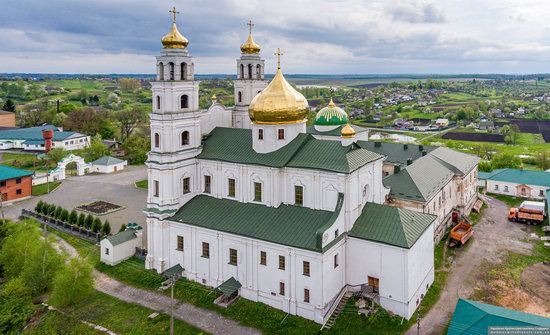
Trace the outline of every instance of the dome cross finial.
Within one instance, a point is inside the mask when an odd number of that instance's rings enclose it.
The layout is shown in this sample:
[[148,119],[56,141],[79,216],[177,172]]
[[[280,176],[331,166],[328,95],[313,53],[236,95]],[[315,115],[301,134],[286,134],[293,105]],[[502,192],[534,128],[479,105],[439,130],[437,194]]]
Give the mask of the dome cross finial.
[[176,15],[180,13],[180,12],[177,11],[175,6],[174,8],[173,6],[172,10],[168,11],[171,13],[172,13],[173,17],[173,23],[176,23]]
[[280,48],[277,48],[277,52],[275,54],[277,57],[277,68],[280,69],[280,60],[282,55],[284,55],[280,50]]
[[251,19],[250,19],[248,23],[247,24],[249,27],[249,34],[252,34],[252,29],[254,25]]

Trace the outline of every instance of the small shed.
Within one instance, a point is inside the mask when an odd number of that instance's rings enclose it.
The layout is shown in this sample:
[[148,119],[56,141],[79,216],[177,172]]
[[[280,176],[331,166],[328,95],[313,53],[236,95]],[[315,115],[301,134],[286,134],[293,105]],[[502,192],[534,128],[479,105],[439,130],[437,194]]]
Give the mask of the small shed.
[[102,262],[112,266],[132,257],[135,253],[137,248],[141,246],[141,241],[142,235],[140,230],[128,229],[119,233],[103,238],[100,243],[100,258]]
[[92,167],[91,172],[104,173],[112,173],[117,172],[123,170],[126,165],[127,165],[127,161],[116,158],[109,156],[104,156],[92,162]]
[[238,298],[239,290],[242,286],[240,282],[233,277],[231,277],[216,288],[216,292],[217,291],[223,294],[215,300],[214,303],[219,306],[225,308],[235,301]]

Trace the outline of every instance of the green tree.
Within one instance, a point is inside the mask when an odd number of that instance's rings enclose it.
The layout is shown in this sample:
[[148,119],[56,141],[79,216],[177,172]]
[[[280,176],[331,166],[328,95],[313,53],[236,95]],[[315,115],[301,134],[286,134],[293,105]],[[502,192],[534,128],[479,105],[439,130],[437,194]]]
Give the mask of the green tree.
[[135,108],[119,111],[121,112],[116,113],[116,117],[120,125],[121,140],[124,141],[132,134],[134,130],[137,126],[145,121],[147,117],[147,113],[145,109],[138,107],[133,107]]
[[545,170],[550,169],[550,150],[546,150],[544,151],[538,152],[535,157],[535,162],[537,166],[543,170]]
[[31,300],[31,295],[24,282],[21,277],[17,277],[4,284],[0,296],[0,334],[18,334],[25,325],[34,312]]
[[42,209],[44,205],[44,203],[41,199],[36,205],[35,208],[35,210],[37,213],[41,213]]
[[93,292],[93,286],[92,267],[85,259],[79,257],[70,259],[69,264],[62,267],[55,277],[51,298],[51,302],[59,306],[69,306],[82,301],[88,297]]
[[147,158],[147,154],[150,150],[150,139],[145,136],[141,136],[133,134],[123,143],[122,148],[126,151],[127,158],[130,164],[143,164]]
[[101,220],[97,217],[96,217],[93,222],[91,228],[92,231],[96,233],[97,233],[101,230],[102,226]]
[[62,214],[63,210],[64,209],[60,206],[57,206],[56,208],[53,216],[57,219],[61,219]]
[[78,226],[82,227],[85,226],[86,218],[85,214],[84,213],[80,213],[78,217],[78,221],[77,222]]
[[126,229],[126,225],[124,224],[122,224],[119,230],[119,232],[125,231]]
[[47,155],[48,159],[56,163],[56,164],[69,154],[68,153],[65,149],[61,148],[55,148],[51,150],[50,150]]
[[55,217],[55,213],[57,208],[56,207],[54,204],[50,204],[48,210],[48,215],[51,217]]
[[63,209],[61,215],[60,219],[65,222],[68,222],[69,218],[69,213],[67,209]]
[[48,215],[49,213],[49,209],[50,205],[49,204],[44,202],[42,206],[41,214]]
[[491,165],[493,169],[509,168],[518,168],[521,166],[521,162],[520,158],[515,156],[515,155],[507,153],[499,153],[494,156],[491,162]]
[[14,103],[11,99],[7,99],[5,103],[2,108],[5,112],[6,111],[14,113],[16,111],[16,107]]
[[101,229],[101,233],[104,235],[109,235],[111,231],[111,226],[108,220],[105,220],[105,221]]
[[90,214],[89,213],[86,217],[85,223],[84,225],[87,229],[91,229],[92,226],[94,222],[94,217]]
[[68,222],[73,225],[76,225],[78,221],[78,215],[76,211],[76,210],[73,209],[70,214],[69,217]]
[[106,155],[110,155],[110,152],[106,145],[103,142],[101,136],[98,134],[92,138],[91,144],[87,148],[83,149],[83,155],[86,161],[89,162],[96,160]]

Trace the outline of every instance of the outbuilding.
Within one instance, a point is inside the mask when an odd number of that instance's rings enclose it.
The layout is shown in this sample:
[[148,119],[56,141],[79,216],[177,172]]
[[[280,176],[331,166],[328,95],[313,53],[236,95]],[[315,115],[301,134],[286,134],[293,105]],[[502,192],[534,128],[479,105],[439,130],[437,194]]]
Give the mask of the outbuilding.
[[137,226],[139,228],[130,228],[116,234],[107,237],[101,240],[100,245],[100,258],[103,263],[113,266],[132,257],[135,253],[137,248],[141,247],[141,237],[142,239],[141,227]]
[[33,172],[0,165],[0,193],[3,201],[6,202],[28,198],[32,195],[32,178]]
[[479,179],[484,180],[487,192],[511,196],[536,199],[545,199],[550,188],[550,172],[519,169],[513,169],[507,168],[505,169],[498,169],[488,173],[480,173]]
[[92,172],[103,173],[112,173],[120,171],[124,169],[127,164],[127,160],[122,160],[109,156],[104,156],[92,162]]

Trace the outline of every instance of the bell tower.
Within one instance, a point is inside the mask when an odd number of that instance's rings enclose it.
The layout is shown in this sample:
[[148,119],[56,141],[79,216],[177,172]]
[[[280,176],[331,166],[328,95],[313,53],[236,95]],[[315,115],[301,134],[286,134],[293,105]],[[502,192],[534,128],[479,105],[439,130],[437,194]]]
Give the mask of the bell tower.
[[234,128],[251,128],[251,123],[248,114],[249,105],[253,98],[267,86],[267,82],[264,77],[264,61],[260,56],[260,46],[254,42],[252,34],[252,29],[254,25],[251,20],[247,24],[249,27],[249,34],[247,40],[241,46],[241,56],[237,61],[237,78],[234,83],[235,108],[233,112],[233,119],[232,124]]

